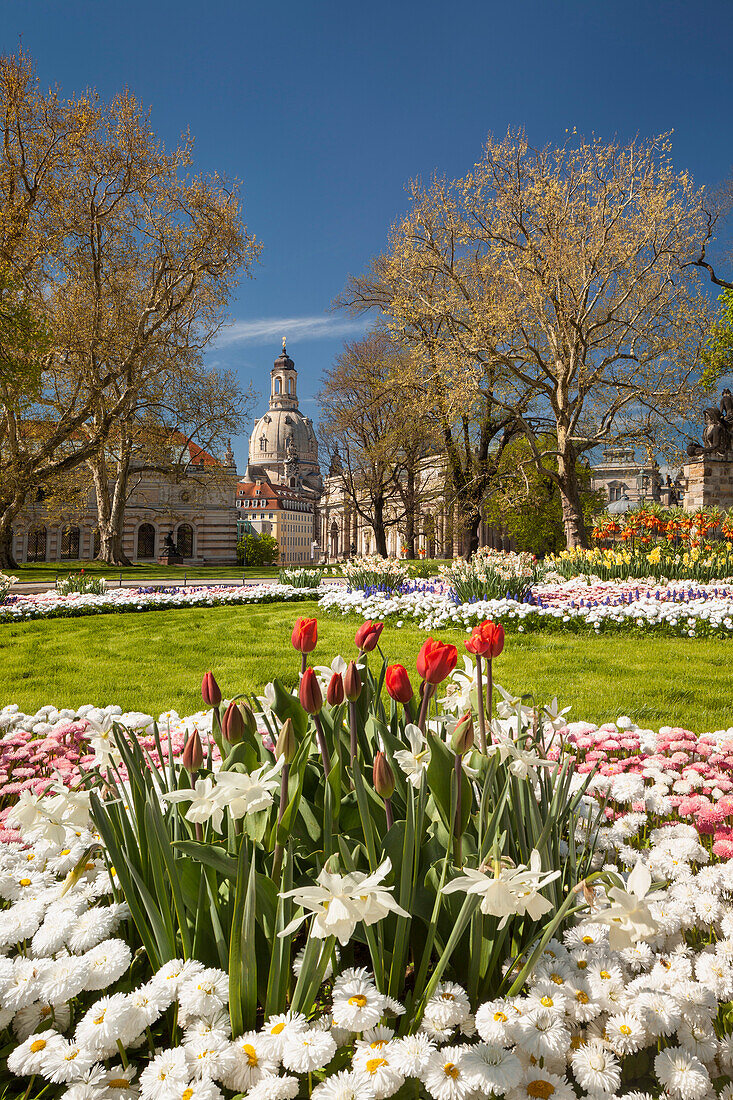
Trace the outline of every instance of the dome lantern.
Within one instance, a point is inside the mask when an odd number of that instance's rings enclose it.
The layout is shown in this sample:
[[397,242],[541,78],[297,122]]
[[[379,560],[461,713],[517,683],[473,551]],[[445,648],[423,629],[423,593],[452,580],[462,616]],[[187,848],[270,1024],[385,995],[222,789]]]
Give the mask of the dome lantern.
[[274,362],[271,374],[271,385],[270,408],[280,408],[297,409],[298,405],[297,394],[297,373],[294,362],[287,353],[286,346],[286,338],[283,337],[281,354]]

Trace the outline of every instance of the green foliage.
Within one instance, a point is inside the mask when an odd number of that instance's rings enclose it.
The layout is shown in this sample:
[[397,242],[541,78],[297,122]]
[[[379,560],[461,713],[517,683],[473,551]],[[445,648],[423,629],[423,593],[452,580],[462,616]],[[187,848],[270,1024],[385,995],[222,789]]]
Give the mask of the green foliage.
[[104,577],[97,575],[89,575],[83,569],[78,573],[70,573],[64,577],[57,577],[56,589],[59,594],[66,595],[71,593],[90,594],[103,594],[106,590],[106,583]]
[[[528,551],[538,556],[557,552],[565,546],[565,533],[563,524],[561,500],[558,486],[549,474],[538,470],[527,439],[519,438],[509,443],[502,453],[493,488],[484,506],[484,519],[487,524],[501,529],[513,540],[518,551]],[[581,501],[586,526],[590,525],[593,516],[605,506],[605,493],[601,491],[592,492],[590,488],[591,472],[585,464],[577,462],[576,470],[581,490]],[[541,447],[547,447],[551,441],[546,438],[538,441]],[[552,460],[552,469],[557,469],[557,460]]]
[[9,272],[0,266],[0,384],[5,402],[11,397],[27,404],[37,395],[41,376],[41,357],[49,345],[49,337],[28,296]]
[[275,538],[265,533],[259,534],[247,533],[237,542],[237,559],[240,565],[250,566],[269,565],[277,562],[279,551],[278,543]]
[[721,376],[733,370],[733,291],[724,288],[718,299],[720,304],[719,315],[713,326],[703,351],[703,361],[704,369],[701,379],[702,389],[710,389]]
[[280,570],[278,579],[280,584],[289,585],[294,588],[315,589],[319,587],[323,574],[322,569],[312,568],[291,568]]
[[[274,739],[283,720],[291,718],[297,747],[287,771],[252,734],[234,748],[224,742],[222,772],[243,773],[243,784],[271,782],[272,795],[258,799],[250,812],[219,795],[200,790],[194,824],[185,816],[194,779],[218,782],[210,754],[198,776],[190,777],[170,750],[167,765],[156,766],[125,727],[114,727],[114,743],[130,780],[128,790],[114,768],[108,775],[105,799],[92,792],[92,815],[119,877],[135,925],[154,969],[180,955],[227,969],[230,979],[230,1014],[234,1036],[254,1027],[264,1012],[311,1011],[336,941],[314,937],[310,916],[301,924],[300,892],[312,888],[321,873],[379,875],[399,908],[368,924],[356,917],[341,955],[342,964],[369,962],[381,991],[406,1002],[402,1033],[417,1030],[425,1004],[443,974],[465,985],[474,1004],[520,986],[544,943],[578,907],[574,887],[591,873],[595,829],[581,814],[582,796],[590,775],[573,791],[570,765],[545,760],[545,746],[518,709],[518,752],[531,751],[544,762],[521,777],[510,769],[512,754],[473,752],[469,760],[476,780],[470,780],[445,741],[429,732],[425,747],[432,755],[418,788],[407,782],[394,754],[408,747],[405,712],[381,696],[386,660],[373,669],[364,664],[362,694],[353,709],[357,755],[350,757],[347,706],[323,707],[317,723],[277,681],[264,719]],[[467,868],[528,864],[535,850],[544,872],[559,872],[542,890],[551,907],[539,920],[507,910],[505,925],[478,910],[478,897],[443,893],[443,887]],[[390,816],[372,784],[372,763],[382,747],[396,777]],[[302,947],[306,951],[297,983],[292,977],[291,960]],[[327,743],[332,770],[325,776],[318,741]],[[202,813],[202,800],[209,799],[213,814]],[[508,954],[513,964],[505,974],[501,967]],[[266,774],[251,775],[261,763]],[[156,731],[159,759],[164,754]]]

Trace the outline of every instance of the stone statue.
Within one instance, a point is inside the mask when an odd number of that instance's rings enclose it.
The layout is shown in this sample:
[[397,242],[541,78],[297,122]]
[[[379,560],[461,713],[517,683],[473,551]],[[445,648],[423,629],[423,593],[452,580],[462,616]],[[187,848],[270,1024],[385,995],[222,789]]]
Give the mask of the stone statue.
[[294,436],[292,431],[288,433],[286,441],[285,468],[285,473],[288,478],[296,476],[299,464],[299,458],[295,447]]
[[173,539],[173,535],[172,531],[169,531],[164,540],[163,547],[163,554],[178,554],[177,548]]
[[693,442],[688,445],[687,452],[689,457],[696,458],[707,456],[723,456],[733,449],[733,396],[728,388],[723,390],[720,408],[710,407],[704,410],[704,424],[702,445]]
[[733,428],[733,396],[729,388],[723,388],[720,406],[720,412],[725,423],[729,428]]

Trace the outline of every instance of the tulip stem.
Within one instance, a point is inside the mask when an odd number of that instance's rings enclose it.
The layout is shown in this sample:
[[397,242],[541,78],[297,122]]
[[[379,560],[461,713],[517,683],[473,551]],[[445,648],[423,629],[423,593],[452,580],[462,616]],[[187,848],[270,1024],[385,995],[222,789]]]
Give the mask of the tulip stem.
[[[277,826],[279,826],[285,811],[288,796],[289,776],[290,764],[286,762],[283,766],[281,774],[281,779],[280,802],[278,810]],[[283,855],[283,845],[276,839],[274,854],[272,879],[277,884],[280,878]]]
[[301,677],[304,675],[307,667],[307,654],[304,652],[302,652],[301,657]]
[[453,846],[454,858],[454,862],[459,868],[462,864],[462,841],[461,828],[462,806],[462,755],[459,753],[455,753],[455,773],[457,782],[456,787],[456,813],[454,825],[454,841]]
[[420,730],[424,733],[426,720],[430,699],[434,688],[432,684],[425,681],[423,683],[423,695],[419,714],[418,725]]
[[350,758],[352,766],[356,757],[357,751],[357,722],[356,705],[354,701],[349,701],[349,716],[350,738]]
[[316,729],[316,736],[323,764],[325,776],[327,777],[331,769],[331,762],[326,740],[319,714],[317,712],[313,717]]
[[486,739],[486,723],[484,705],[482,667],[482,658],[480,654],[476,654],[477,678],[478,710],[479,742],[479,748],[482,754],[486,753],[487,744]]
[[392,828],[394,821],[392,807],[392,802],[391,798],[387,798],[384,801],[385,803],[386,823],[388,832]]
[[493,677],[492,658],[488,656],[487,663],[487,674],[486,697],[489,728],[491,728],[493,709]]
[[403,707],[409,723],[414,724],[414,715],[412,705],[410,700],[407,700],[403,705]]

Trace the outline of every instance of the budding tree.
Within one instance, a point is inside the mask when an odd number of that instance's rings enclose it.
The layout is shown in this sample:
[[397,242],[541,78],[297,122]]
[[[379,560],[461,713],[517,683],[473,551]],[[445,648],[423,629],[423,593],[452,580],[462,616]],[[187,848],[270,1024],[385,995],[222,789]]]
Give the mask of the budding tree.
[[[492,398],[525,434],[538,469],[559,486],[567,546],[587,543],[576,463],[583,451],[614,439],[652,437],[660,421],[677,419],[694,403],[711,312],[695,264],[708,228],[703,195],[686,174],[674,172],[666,138],[619,145],[598,140],[571,142],[559,149],[530,147],[523,134],[509,134],[501,142],[489,138],[482,158],[464,179],[413,186],[411,211],[393,231],[389,253],[380,264],[380,305],[396,331],[429,332],[428,352],[436,344],[435,373],[464,374],[468,384],[485,368],[493,372]],[[351,301],[358,297],[358,279],[349,290]]]

